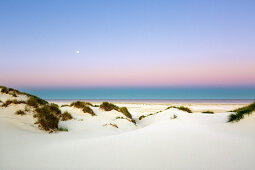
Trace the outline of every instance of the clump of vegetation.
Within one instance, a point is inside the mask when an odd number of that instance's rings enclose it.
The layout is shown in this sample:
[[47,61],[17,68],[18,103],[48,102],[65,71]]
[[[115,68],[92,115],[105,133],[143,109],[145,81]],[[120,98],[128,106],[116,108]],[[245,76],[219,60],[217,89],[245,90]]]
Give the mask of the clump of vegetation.
[[60,110],[56,112],[56,108],[53,107],[55,106],[45,105],[44,106],[36,109],[36,114],[37,122],[35,123],[39,124],[39,128],[46,131],[51,132],[58,130],[59,116],[57,114]]
[[158,112],[147,114],[149,115],[141,115],[139,118],[139,120],[143,120],[142,119],[147,117],[150,116],[154,115],[163,111],[156,111]]
[[20,110],[19,110],[14,113],[17,115],[21,115],[22,116],[26,114],[24,111]]
[[114,110],[118,111],[119,107],[111,103],[107,102],[103,102],[99,107],[101,107],[99,108],[105,111],[109,111]]
[[126,107],[121,107],[120,109],[119,107],[119,112],[123,113],[125,116],[131,119],[133,119],[132,116]]
[[171,106],[165,109],[167,110],[171,108],[175,108],[189,113],[192,113],[191,109],[187,108],[189,107],[179,106]]
[[132,123],[136,125],[136,121],[133,119],[132,119],[125,117],[118,116],[118,117],[115,118],[118,119],[123,119],[127,120]]
[[255,112],[255,102],[251,104],[234,110],[232,111],[236,113],[234,113],[230,115],[229,114],[228,122],[237,122],[241,120],[244,116],[245,115],[250,115],[254,110]]
[[116,119],[127,119],[121,116],[117,116]]
[[83,112],[86,113],[92,114],[90,115],[92,116],[96,116],[96,115],[92,109],[88,106],[84,106],[83,108]]
[[13,97],[17,97],[17,94],[21,94],[21,92],[12,88],[8,88],[4,86],[0,86],[1,90],[2,93],[9,94],[13,96]]
[[9,90],[7,87],[3,86],[0,87],[1,88],[1,92],[7,94],[8,94]]
[[[14,114],[21,115],[25,115],[26,112],[30,110],[30,106],[36,108],[33,117],[37,119],[36,123],[40,129],[50,132],[56,131],[59,130],[65,130],[63,129],[58,129],[58,124],[61,117],[61,111],[59,110],[59,106],[53,103],[49,104],[48,103],[48,102],[36,96],[21,92],[17,90],[11,88],[3,87],[5,86],[0,86],[2,94],[3,93],[4,93],[12,95],[14,97],[18,95],[16,94],[20,94],[28,96],[30,98],[26,101],[12,100],[7,100],[2,106],[6,107],[12,103],[17,104],[27,104],[25,107],[25,111],[19,110]],[[65,118],[63,119],[69,119],[69,117],[67,114],[63,114]]]
[[113,127],[117,128],[119,127],[115,124],[111,123],[103,125],[105,126],[109,126],[109,125]]
[[86,106],[93,106],[91,103],[87,102],[80,101],[77,101],[73,102],[69,105],[77,108],[84,108]]
[[70,105],[65,104],[63,105],[60,106],[62,107],[66,107]]
[[135,125],[136,125],[136,121],[133,119],[126,119],[131,122]]
[[180,110],[185,111],[189,113],[193,113],[192,112],[188,107],[181,106],[177,108]]
[[215,112],[211,111],[207,110],[209,111],[204,111],[201,113],[211,114],[215,114],[213,113]]
[[30,109],[26,104],[25,109],[26,112],[30,111]]
[[15,104],[26,104],[26,102],[21,100],[17,100],[16,99],[12,100],[12,103]]
[[103,102],[99,107],[101,107],[99,108],[105,111],[110,111],[115,110],[122,113],[123,114],[128,118],[131,119],[128,121],[130,121],[135,124],[136,124],[136,122],[132,117],[132,116],[126,107],[119,107],[115,105],[112,103],[107,102]]
[[61,131],[68,132],[68,129],[63,127],[61,127],[57,130]]
[[73,102],[69,105],[80,109],[83,109],[81,110],[85,113],[88,113],[92,115],[92,116],[96,116],[96,115],[92,109],[89,107],[94,105],[90,104],[92,103],[80,101],[77,101]]
[[60,110],[58,105],[53,103],[52,103],[48,105],[50,108],[52,112],[53,113],[57,116],[59,116],[59,118],[61,114],[61,110]]
[[65,111],[61,116],[61,120],[64,121],[70,120],[74,118],[72,116],[69,112]]
[[15,100],[7,100],[4,104],[3,102],[2,107],[6,107],[10,105],[11,104],[24,104],[27,102],[23,101],[14,99]]
[[143,115],[139,117],[139,120],[142,120],[143,118],[147,118],[145,117],[147,116]]
[[6,100],[5,103],[2,104],[2,107],[6,107],[12,103],[12,101],[10,100]]
[[36,108],[40,105],[44,105],[48,104],[48,102],[38,97],[34,96],[30,96],[30,97],[27,101],[26,103],[31,106]]

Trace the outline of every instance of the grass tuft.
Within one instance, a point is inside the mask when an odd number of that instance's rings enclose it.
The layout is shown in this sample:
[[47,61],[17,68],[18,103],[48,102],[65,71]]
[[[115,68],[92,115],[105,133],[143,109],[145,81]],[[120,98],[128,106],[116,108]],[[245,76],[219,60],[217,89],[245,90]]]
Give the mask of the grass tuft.
[[1,86],[1,92],[7,94],[8,94],[9,90],[7,87],[3,86]]
[[91,103],[87,102],[80,101],[77,101],[73,102],[69,105],[77,108],[84,108],[86,106],[93,106]]
[[24,111],[20,110],[19,110],[14,113],[17,115],[21,115],[22,116],[26,114]]
[[117,128],[118,128],[117,124],[109,123],[104,125],[105,126],[111,126]]
[[83,109],[81,110],[85,113],[88,113],[92,115],[90,116],[96,116],[96,115],[92,109],[89,107],[94,105],[90,104],[92,103],[80,101],[77,101],[73,102],[69,105],[80,109]]
[[214,114],[214,112],[212,111],[206,110],[208,111],[203,111],[202,113],[210,114]]
[[6,100],[2,105],[2,107],[6,107],[10,105],[11,103],[12,105],[12,101],[10,100]]
[[192,113],[191,109],[187,108],[189,107],[181,106],[171,106],[165,109],[167,110],[171,108],[175,108],[189,113]]
[[103,102],[99,107],[101,107],[99,108],[105,111],[110,111],[115,110],[122,113],[123,114],[128,118],[131,120],[128,120],[135,124],[137,123],[135,121],[132,117],[132,116],[126,107],[119,107],[112,103],[107,102]]
[[3,102],[2,107],[6,107],[10,105],[11,104],[26,104],[26,102],[24,101],[13,99],[15,100],[7,100],[4,104]]
[[65,111],[61,116],[61,120],[64,121],[70,120],[74,118],[72,116],[69,112]]
[[181,106],[179,107],[178,108],[178,109],[189,113],[193,113],[192,112],[188,107]]
[[43,130],[51,132],[58,130],[59,117],[60,116],[56,115],[56,111],[54,107],[47,105],[42,106],[44,107],[38,108],[36,109],[36,113],[37,112],[35,117],[37,118],[37,122],[35,123],[39,124],[39,128],[41,128]]
[[61,131],[68,132],[68,129],[63,127],[61,127],[57,130]]
[[107,102],[103,102],[99,107],[101,107],[99,108],[105,111],[117,110],[118,112],[119,107],[111,103]]
[[52,103],[48,105],[50,108],[50,109],[52,112],[53,113],[57,116],[60,116],[61,114],[61,110],[60,110],[58,105],[53,103]]
[[83,108],[83,112],[86,113],[88,113],[92,116],[96,116],[96,115],[92,109],[88,106],[84,106]]
[[27,101],[26,103],[31,106],[37,108],[38,108],[39,105],[44,105],[48,104],[48,102],[38,97],[34,96],[30,96],[30,97]]
[[237,122],[241,120],[242,118],[243,120],[244,115],[248,115],[252,114],[253,111],[255,111],[255,102],[252,103],[246,106],[233,110],[232,112],[236,112],[234,113],[230,115],[229,114],[228,122]]
[[147,118],[145,117],[147,116],[143,115],[139,117],[139,120],[142,120],[143,118]]
[[132,116],[126,107],[121,107],[120,109],[119,107],[119,112],[123,113],[125,116],[131,119],[133,119]]

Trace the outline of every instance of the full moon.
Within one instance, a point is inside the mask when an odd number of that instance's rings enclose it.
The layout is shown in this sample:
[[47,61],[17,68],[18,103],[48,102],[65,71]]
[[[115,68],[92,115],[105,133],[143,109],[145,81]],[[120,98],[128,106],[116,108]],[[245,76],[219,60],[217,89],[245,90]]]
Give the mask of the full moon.
[[81,52],[79,50],[75,52],[78,54]]

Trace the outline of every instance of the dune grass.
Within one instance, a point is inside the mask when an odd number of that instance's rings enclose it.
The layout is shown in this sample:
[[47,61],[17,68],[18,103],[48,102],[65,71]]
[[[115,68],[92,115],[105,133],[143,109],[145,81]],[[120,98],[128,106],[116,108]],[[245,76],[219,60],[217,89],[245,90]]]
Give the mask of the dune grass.
[[43,105],[49,104],[48,103],[48,102],[38,97],[34,96],[30,96],[26,103],[31,106],[35,108],[38,108],[38,106]]
[[73,119],[72,115],[68,112],[66,111],[62,114],[61,115],[61,120],[64,121],[65,121]]
[[141,119],[148,117],[144,115],[141,115],[139,118],[139,120],[143,120]]
[[189,113],[192,113],[191,109],[187,108],[189,107],[181,106],[170,106],[167,108],[165,109],[167,110],[171,108],[175,108]]
[[50,104],[46,101],[36,96],[32,95],[10,88],[4,87],[5,86],[0,86],[2,94],[3,93],[13,95],[13,97],[17,96],[17,94],[20,94],[25,95],[29,97],[27,101],[18,100],[14,99],[15,100],[8,100],[2,104],[3,107],[7,107],[11,104],[26,104],[25,107],[25,111],[21,110],[17,110],[14,114],[21,115],[25,115],[27,111],[31,110],[30,109],[30,106],[35,108],[34,114],[33,117],[37,119],[36,123],[40,129],[44,130],[48,132],[51,132],[59,130],[58,128],[58,124],[61,117],[61,112],[58,105],[53,103]]
[[114,119],[123,119],[127,120],[135,125],[136,125],[136,121],[133,119],[128,118],[126,117],[118,116]]
[[[171,108],[172,108],[178,109],[189,113],[193,113],[192,112],[188,107],[180,106],[170,106],[165,109],[166,110],[167,110]],[[156,111],[158,112],[147,114],[149,115],[141,115],[139,118],[139,120],[141,120],[145,118],[159,113],[163,111]]]
[[119,112],[123,113],[125,116],[131,119],[133,119],[132,116],[126,107],[121,107],[120,109],[119,107]]
[[141,115],[139,118],[139,120],[141,120],[145,118],[156,114],[161,112],[163,111],[157,111],[159,112],[152,113],[145,115]]
[[115,128],[118,128],[117,124],[109,123],[107,124],[102,125],[105,126],[111,126]]
[[2,107],[6,107],[10,105],[11,103],[12,105],[12,100],[6,100],[2,105]]
[[89,102],[77,101],[74,102],[73,102],[69,105],[71,106],[79,109],[83,109],[81,110],[85,113],[88,113],[92,116],[96,116],[96,115],[92,109],[89,107],[94,105]]
[[48,102],[36,96],[23,92],[21,92],[17,90],[12,88],[8,88],[4,86],[0,86],[2,94],[3,93],[4,93],[12,95],[13,97],[17,97],[17,94],[22,95],[24,95],[30,98],[25,102],[26,101],[19,101],[15,99],[16,100],[8,100],[5,102],[7,106],[12,103],[17,104],[25,103],[29,105],[37,108],[39,105],[43,105],[48,104]]
[[61,127],[57,130],[61,131],[68,132],[68,129],[63,127]]
[[24,94],[18,90],[12,88],[8,88],[4,86],[0,86],[2,94],[3,93],[8,94],[14,96],[12,97],[17,97],[17,94]]
[[114,110],[118,111],[119,107],[115,105],[112,103],[107,102],[103,102],[99,107],[101,107],[99,108],[105,111],[110,111]]
[[24,111],[20,110],[19,110],[14,113],[17,115],[21,115],[22,116],[26,114]]
[[103,102],[99,107],[101,107],[99,108],[105,111],[110,111],[115,110],[122,113],[124,115],[129,119],[126,119],[133,123],[136,124],[136,121],[132,118],[132,114],[130,113],[126,107],[119,107],[112,103],[107,102]]
[[9,92],[9,88],[8,88],[4,86],[0,86],[2,94],[3,93],[8,94]]
[[61,117],[61,110],[60,110],[58,105],[53,103],[49,103],[51,104],[47,105],[50,109],[52,113],[59,117]]
[[77,101],[73,102],[69,105],[77,108],[84,108],[84,106],[93,106],[91,103],[87,102],[80,101]]
[[3,102],[2,107],[6,107],[10,105],[11,104],[26,104],[26,102],[21,100],[17,100],[16,99],[12,100],[7,100],[4,104]]
[[236,112],[234,113],[230,115],[229,114],[228,121],[229,122],[237,122],[244,118],[245,115],[248,115],[253,114],[251,113],[255,111],[255,102],[252,103],[246,106],[233,110],[232,112]]
[[92,116],[96,116],[96,115],[92,109],[88,106],[84,106],[82,110],[84,113],[88,113]]
[[56,131],[58,130],[59,116],[57,115],[59,112],[61,113],[60,109],[58,112],[55,106],[45,105],[41,107],[36,109],[36,114],[37,122],[35,123],[39,124],[39,128],[46,131],[51,132]]
[[209,110],[205,111],[201,112],[203,113],[208,114],[214,114],[214,112]]

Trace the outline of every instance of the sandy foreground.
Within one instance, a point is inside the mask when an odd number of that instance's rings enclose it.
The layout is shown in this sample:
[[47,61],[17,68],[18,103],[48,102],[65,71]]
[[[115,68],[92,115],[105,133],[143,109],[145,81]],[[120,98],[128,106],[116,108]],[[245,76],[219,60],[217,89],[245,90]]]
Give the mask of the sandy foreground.
[[[61,107],[62,111],[68,110],[75,119],[63,122],[60,122],[60,126],[68,128],[69,132],[60,132],[49,134],[38,129],[34,123],[34,118],[30,115],[19,116],[14,114],[14,111],[25,106],[20,105],[12,105],[6,108],[0,108],[0,170],[34,170],[36,169],[47,170],[55,169],[60,170],[93,169],[98,170],[102,169],[113,170],[167,170],[171,169],[178,170],[255,170],[255,114],[249,116],[237,123],[226,123],[230,110],[243,106],[245,104],[183,104],[179,103],[174,105],[183,105],[189,107],[194,113],[189,113],[174,109],[164,110],[171,104],[125,103],[115,103],[119,106],[126,106],[137,122],[137,125],[123,119],[116,119],[116,116],[121,116],[121,113],[115,111],[105,112],[95,107],[92,108],[97,115],[93,117],[84,113],[79,109],[68,107]],[[162,111],[157,114],[145,118],[139,121],[139,116],[157,112]],[[216,114],[204,114],[200,111],[211,110]],[[109,123],[117,124],[118,128],[109,125]],[[60,106],[69,102],[57,102]],[[176,119],[172,118],[176,115]]]

